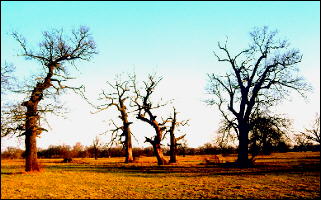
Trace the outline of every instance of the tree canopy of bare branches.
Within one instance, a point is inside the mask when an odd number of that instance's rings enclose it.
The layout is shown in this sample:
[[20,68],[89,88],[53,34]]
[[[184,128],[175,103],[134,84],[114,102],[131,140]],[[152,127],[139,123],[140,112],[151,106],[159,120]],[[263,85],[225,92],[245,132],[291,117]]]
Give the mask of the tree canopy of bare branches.
[[227,122],[229,127],[233,128],[237,135],[239,141],[238,154],[238,161],[241,166],[248,166],[250,163],[248,157],[249,132],[254,127],[250,120],[252,114],[254,110],[264,110],[272,106],[274,106],[290,94],[291,90],[296,91],[303,96],[310,90],[310,86],[306,83],[304,79],[297,74],[298,69],[297,64],[301,62],[303,56],[298,49],[289,49],[289,43],[285,40],[281,40],[277,38],[277,31],[271,31],[266,27],[261,28],[256,28],[250,33],[251,41],[250,46],[233,56],[227,45],[227,40],[223,44],[218,41],[218,47],[220,54],[213,52],[219,62],[225,62],[230,66],[230,70],[223,75],[213,74],[208,74],[209,80],[207,91],[215,97],[208,100],[208,104],[217,106],[222,116]]
[[14,75],[15,68],[12,64],[6,63],[3,65],[1,65],[1,137],[3,137],[13,133],[18,133],[16,134],[20,135],[22,130],[23,130],[22,121],[24,115],[22,106],[19,105],[14,102],[9,102],[7,98],[5,96],[9,93],[11,93],[14,88],[13,86],[16,79]]
[[36,137],[42,133],[45,129],[40,126],[41,113],[51,111],[50,109],[40,108],[39,103],[47,97],[59,95],[61,90],[68,89],[76,90],[82,87],[72,87],[65,84],[67,80],[71,79],[68,72],[69,64],[75,65],[75,60],[84,60],[89,61],[93,55],[97,53],[95,43],[92,38],[87,27],[83,26],[76,30],[73,30],[71,36],[64,35],[63,30],[55,30],[43,32],[43,41],[40,43],[37,51],[29,48],[25,38],[15,32],[12,35],[22,48],[22,53],[19,55],[24,57],[28,60],[36,60],[43,66],[43,76],[37,78],[36,84],[27,92],[29,98],[20,104],[26,108],[24,130],[26,149],[26,171],[32,171],[39,170],[39,166],[37,160],[37,156]]
[[157,159],[158,165],[162,165],[167,163],[163,155],[161,147],[161,142],[165,136],[166,128],[166,124],[168,121],[168,119],[157,119],[157,116],[153,113],[155,109],[162,107],[168,104],[168,102],[163,103],[163,102],[155,104],[155,102],[152,102],[151,97],[157,86],[162,79],[162,77],[158,77],[155,75],[148,75],[148,80],[143,82],[143,87],[144,88],[140,89],[136,81],[136,77],[134,74],[131,78],[133,90],[134,90],[134,97],[132,98],[132,102],[136,112],[136,118],[150,125],[155,131],[155,136],[152,138],[145,137],[145,142],[149,142],[153,147],[155,155]]
[[6,63],[3,65],[1,65],[1,94],[5,94],[7,91],[12,89],[13,82],[15,79],[14,75],[15,67],[14,68],[13,64]]
[[302,133],[304,137],[310,141],[316,142],[316,143],[320,144],[320,115],[318,114],[316,114],[314,119],[313,122],[311,129],[307,129],[307,127],[304,132],[301,132],[301,135]]

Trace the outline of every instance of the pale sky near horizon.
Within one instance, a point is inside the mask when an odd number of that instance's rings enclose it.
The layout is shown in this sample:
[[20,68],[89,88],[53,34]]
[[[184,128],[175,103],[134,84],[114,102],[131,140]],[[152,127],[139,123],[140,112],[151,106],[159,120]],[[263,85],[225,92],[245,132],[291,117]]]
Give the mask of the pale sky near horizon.
[[[84,84],[92,99],[97,98],[100,91],[105,88],[105,81],[112,81],[116,74],[135,71],[142,81],[146,74],[155,72],[164,77],[160,84],[156,95],[168,100],[173,99],[180,119],[190,119],[190,126],[184,129],[189,146],[198,147],[208,142],[212,142],[219,124],[219,113],[217,109],[206,105],[203,101],[207,97],[205,89],[207,81],[207,73],[222,73],[228,70],[229,66],[218,62],[213,54],[217,47],[217,41],[224,41],[228,35],[228,45],[233,52],[237,52],[247,47],[250,38],[248,33],[256,26],[268,26],[272,30],[278,29],[280,38],[288,39],[292,47],[300,50],[303,55],[303,59],[299,66],[300,72],[313,87],[313,92],[309,94],[307,102],[295,94],[290,97],[291,101],[287,101],[275,109],[279,113],[285,113],[293,122],[294,131],[302,131],[304,127],[309,127],[316,112],[320,112],[320,2],[278,2],[162,2],[94,2],[90,1],[50,2],[35,1],[31,2],[5,2],[1,1],[1,65],[5,62],[13,63],[16,67],[16,74],[19,79],[28,78],[37,68],[37,63],[16,56],[19,49],[17,42],[8,34],[12,31],[16,31],[24,35],[30,45],[35,48],[41,40],[41,33],[52,28],[62,28],[67,33],[81,25],[88,26],[96,43],[99,53],[89,62],[78,62],[77,66],[80,71],[73,74],[79,83]],[[70,110],[66,119],[55,117],[48,118],[51,128],[48,132],[44,132],[38,140],[38,147],[45,148],[51,145],[67,144],[73,146],[76,142],[80,142],[84,145],[91,145],[93,139],[107,128],[105,120],[118,118],[110,112],[104,112],[94,115],[89,113],[93,109],[79,97],[72,93],[61,98]],[[153,130],[141,121],[133,124],[132,130],[139,143],[134,140],[134,147],[150,146],[144,142],[144,136],[154,136]],[[24,142],[17,142],[15,138],[1,138],[1,149],[10,146],[17,146],[23,148]],[[108,140],[106,136],[99,136],[104,141]],[[164,113],[164,119],[169,113]]]

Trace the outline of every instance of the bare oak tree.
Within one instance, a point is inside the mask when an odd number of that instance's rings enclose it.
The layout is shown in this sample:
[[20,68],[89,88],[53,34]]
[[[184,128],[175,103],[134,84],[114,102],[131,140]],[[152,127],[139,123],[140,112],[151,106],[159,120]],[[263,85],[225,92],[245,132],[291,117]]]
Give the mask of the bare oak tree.
[[[122,125],[120,126],[116,124],[112,119],[111,121],[115,128],[116,129],[111,129],[112,136],[111,139],[112,144],[116,139],[122,142],[125,149],[125,163],[133,162],[132,143],[132,133],[130,129],[131,122],[129,121],[128,116],[128,110],[126,105],[126,101],[130,100],[129,91],[130,93],[129,85],[129,81],[122,81],[119,77],[114,83],[106,82],[113,92],[111,93],[107,93],[103,90],[99,99],[105,102],[101,105],[95,106],[91,103],[91,105],[95,107],[97,111],[98,112],[109,109],[109,108],[114,107],[121,113],[119,117],[122,121]],[[124,137],[124,141],[122,141],[122,137]],[[109,130],[105,132],[111,132]]]
[[156,104],[152,102],[151,97],[156,87],[162,79],[161,77],[156,77],[156,75],[148,75],[148,81],[143,82],[144,86],[142,90],[138,89],[138,85],[136,82],[136,77],[134,74],[131,78],[132,82],[132,86],[135,94],[132,100],[132,104],[133,103],[137,112],[136,118],[150,125],[155,131],[155,136],[152,138],[145,137],[145,142],[149,142],[153,147],[154,153],[157,159],[158,165],[162,165],[167,164],[167,162],[164,157],[161,147],[161,142],[163,139],[165,134],[166,128],[165,124],[169,121],[165,120],[158,120],[156,114],[155,116],[152,112],[156,109],[164,106],[168,103],[160,104],[161,103]]
[[20,55],[27,59],[36,60],[42,65],[43,69],[42,77],[37,77],[37,82],[29,92],[28,90],[28,99],[21,104],[22,106],[26,107],[24,131],[26,151],[26,162],[25,171],[38,171],[39,167],[37,159],[37,154],[36,137],[40,135],[45,130],[40,124],[41,113],[45,112],[46,108],[39,108],[39,103],[46,97],[59,95],[64,89],[70,89],[75,90],[80,88],[70,87],[63,83],[72,78],[68,75],[68,63],[74,65],[76,60],[84,60],[89,61],[93,55],[97,53],[95,44],[89,33],[89,29],[86,27],[81,27],[77,30],[73,30],[70,38],[64,35],[62,30],[56,30],[43,32],[44,39],[39,45],[38,51],[34,51],[28,48],[26,41],[22,36],[15,32],[11,34],[18,42],[22,48],[22,54]]
[[289,95],[290,91],[294,90],[304,96],[304,92],[310,89],[302,77],[297,76],[297,64],[301,62],[302,58],[302,54],[297,49],[289,49],[289,43],[283,40],[276,39],[277,31],[269,31],[267,27],[262,28],[255,28],[250,34],[252,42],[247,48],[233,56],[227,46],[227,40],[223,45],[218,41],[218,47],[223,55],[218,55],[215,51],[214,54],[219,62],[225,62],[229,64],[231,70],[224,75],[209,74],[209,83],[208,92],[214,95],[214,98],[207,101],[208,104],[217,106],[223,117],[234,130],[237,134],[239,143],[238,152],[238,162],[241,167],[247,167],[250,163],[248,157],[249,133],[253,126],[250,120],[251,115],[254,110],[267,108],[276,104]]
[[93,152],[95,160],[99,159],[98,158],[98,154],[100,145],[101,145],[100,140],[98,136],[96,136],[93,141]]
[[187,125],[189,120],[179,121],[177,119],[177,113],[175,108],[173,106],[173,115],[170,119],[169,117],[170,122],[170,126],[168,130],[167,131],[170,135],[170,159],[169,163],[175,163],[177,162],[176,158],[177,152],[177,146],[181,144],[177,142],[182,139],[187,135],[185,134],[178,137],[175,136],[175,131],[178,127]]

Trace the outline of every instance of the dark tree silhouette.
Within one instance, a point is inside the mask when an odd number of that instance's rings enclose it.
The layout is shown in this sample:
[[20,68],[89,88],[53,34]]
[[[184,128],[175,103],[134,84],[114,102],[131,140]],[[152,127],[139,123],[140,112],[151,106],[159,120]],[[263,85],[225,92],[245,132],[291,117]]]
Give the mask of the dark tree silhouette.
[[313,145],[313,144],[310,139],[307,138],[304,134],[300,133],[298,134],[294,134],[294,140],[296,144],[296,147],[294,147],[300,151],[306,151],[310,148],[309,147]]
[[175,163],[177,162],[176,158],[177,152],[177,146],[181,144],[179,143],[177,142],[182,139],[187,135],[185,134],[178,137],[175,136],[175,130],[180,126],[184,126],[188,124],[188,120],[181,121],[177,121],[177,113],[175,108],[173,106],[173,116],[170,118],[169,119],[171,124],[169,129],[167,131],[170,135],[170,159],[169,163]]
[[93,141],[93,152],[95,160],[99,159],[98,158],[99,148],[101,144],[100,145],[100,141],[99,137],[96,136],[94,140]]
[[[114,106],[120,113],[119,118],[123,121],[121,126],[117,125],[112,119],[111,121],[115,127],[115,129],[107,130],[106,132],[112,132],[111,143],[109,144],[113,144],[115,140],[120,141],[125,148],[125,163],[133,162],[132,143],[132,133],[130,129],[131,122],[129,121],[128,116],[128,110],[126,105],[126,101],[130,100],[130,96],[129,81],[122,81],[120,75],[113,84],[107,81],[108,85],[112,92],[113,93],[107,93],[103,90],[99,99],[105,102],[99,106],[96,106],[91,103],[89,103],[97,109],[96,113],[105,110],[109,109]],[[122,141],[122,137],[124,137],[124,141]]]
[[284,143],[287,138],[287,130],[291,125],[290,120],[280,116],[270,116],[266,113],[258,112],[254,112],[250,119],[250,123],[252,126],[250,133],[249,144],[252,155],[252,160],[257,154],[262,153],[268,155],[272,153],[272,147],[276,148],[282,143]]
[[60,91],[67,89],[75,90],[82,88],[71,87],[64,84],[64,82],[71,78],[67,71],[69,63],[75,66],[75,60],[84,60],[89,61],[93,55],[97,53],[95,44],[89,33],[89,29],[86,27],[81,27],[77,30],[72,31],[71,38],[64,35],[62,30],[54,30],[50,32],[43,32],[43,41],[39,44],[39,48],[36,52],[28,48],[26,41],[22,36],[15,32],[12,35],[19,43],[22,48],[22,54],[20,55],[27,59],[36,60],[43,66],[43,71],[41,77],[37,77],[36,81],[37,81],[30,91],[27,91],[28,99],[21,104],[26,108],[24,131],[26,151],[26,171],[35,171],[39,170],[39,167],[37,159],[37,154],[36,137],[42,133],[45,129],[40,126],[41,113],[53,110],[46,108],[40,108],[39,102],[47,97],[60,95]]
[[305,82],[303,78],[298,76],[296,73],[298,69],[297,64],[301,62],[302,56],[298,50],[294,49],[289,49],[289,43],[284,40],[276,39],[277,31],[269,31],[267,27],[255,28],[250,34],[252,42],[246,49],[233,56],[227,46],[227,40],[223,46],[219,41],[218,47],[224,56],[214,53],[219,62],[225,62],[230,65],[231,70],[222,76],[215,74],[209,74],[209,86],[207,89],[209,93],[214,95],[214,98],[207,101],[208,104],[217,106],[223,117],[228,123],[229,127],[233,128],[237,135],[239,143],[238,150],[238,162],[241,167],[249,166],[250,162],[248,157],[249,137],[249,133],[253,126],[250,120],[251,115],[255,110],[262,109],[275,105],[287,96],[289,96],[290,91],[293,90],[304,96],[304,92],[310,90],[310,86]]
[[141,91],[139,89],[136,82],[136,77],[134,74],[131,78],[132,82],[132,86],[134,90],[134,96],[132,100],[133,103],[137,112],[136,118],[152,126],[155,131],[156,135],[152,138],[145,137],[145,142],[149,142],[153,147],[154,153],[157,159],[158,165],[162,165],[167,164],[167,162],[164,157],[161,147],[161,142],[165,136],[166,126],[165,124],[169,121],[167,120],[156,120],[157,116],[152,113],[155,109],[165,106],[169,103],[156,104],[151,101],[151,96],[155,90],[156,87],[162,79],[161,77],[159,78],[154,75],[148,75],[148,81],[143,81],[144,87]]

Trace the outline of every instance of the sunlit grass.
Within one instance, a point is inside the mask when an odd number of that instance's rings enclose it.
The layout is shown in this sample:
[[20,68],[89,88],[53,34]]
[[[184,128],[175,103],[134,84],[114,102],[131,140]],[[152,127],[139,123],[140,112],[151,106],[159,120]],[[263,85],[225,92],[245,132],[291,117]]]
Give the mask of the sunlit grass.
[[[270,156],[259,156],[256,161],[258,166],[253,168],[245,169],[232,168],[221,165],[206,165],[203,159],[212,157],[210,155],[178,157],[178,164],[173,165],[157,166],[155,157],[141,157],[137,163],[123,164],[124,158],[102,158],[95,160],[91,158],[77,159],[72,163],[61,163],[62,159],[41,159],[42,171],[38,173],[23,173],[24,165],[24,160],[1,160],[1,199],[22,198],[41,198],[48,199],[52,198],[59,199],[70,198],[68,199],[109,198],[125,199],[132,198],[234,198],[266,198],[270,199],[291,198],[320,198],[320,152],[308,152],[306,153],[296,153],[274,154]],[[228,162],[235,160],[235,155],[220,157]]]

